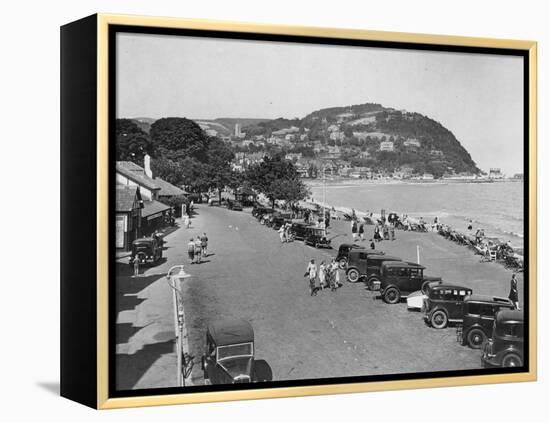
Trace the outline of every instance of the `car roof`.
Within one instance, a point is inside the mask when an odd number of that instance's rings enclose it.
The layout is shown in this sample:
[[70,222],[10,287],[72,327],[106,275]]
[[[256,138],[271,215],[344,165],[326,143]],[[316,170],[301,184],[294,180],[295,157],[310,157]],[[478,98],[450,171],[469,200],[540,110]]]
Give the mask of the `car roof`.
[[143,238],[139,238],[133,241],[133,245],[134,243],[138,244],[137,243],[145,242],[149,242],[153,241],[153,238],[149,237],[145,237]]
[[[411,262],[397,261],[385,261],[381,264],[387,267],[409,267],[416,268],[425,269],[425,267],[419,264]],[[386,256],[382,256],[380,257],[384,257]]]
[[365,249],[365,246],[364,246],[357,244],[343,243],[339,245],[341,246],[340,247],[352,248],[359,249]]
[[522,311],[518,310],[502,310],[498,312],[497,311],[496,318],[497,324],[500,323],[506,322],[511,323],[523,323],[524,321],[524,316]]
[[450,289],[469,290],[470,290],[471,292],[472,288],[464,286],[451,284],[446,284],[442,283],[437,285],[431,286],[429,287],[433,290]]
[[215,343],[219,346],[236,344],[254,341],[254,334],[252,326],[246,320],[229,318],[227,319],[221,319],[213,321],[208,324],[208,332]]
[[489,303],[510,304],[511,306],[512,302],[507,298],[503,297],[492,296],[488,295],[473,294],[471,295],[466,297],[465,300],[467,302],[482,302]]

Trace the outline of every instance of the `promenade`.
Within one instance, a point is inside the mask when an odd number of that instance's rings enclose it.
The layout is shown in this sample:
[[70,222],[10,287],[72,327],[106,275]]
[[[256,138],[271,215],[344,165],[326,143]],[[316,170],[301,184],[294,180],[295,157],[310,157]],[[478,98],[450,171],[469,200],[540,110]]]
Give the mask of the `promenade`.
[[[317,264],[336,255],[336,250],[317,250],[300,242],[282,244],[276,231],[259,224],[248,211],[240,212],[199,204],[191,228],[181,228],[167,236],[166,262],[145,272],[138,282],[124,282],[119,289],[133,289],[133,303],[119,313],[117,329],[125,329],[127,333],[117,347],[117,374],[126,379],[128,374],[136,374],[133,380],[121,380],[121,386],[129,388],[173,386],[175,382],[175,362],[171,293],[162,275],[171,265],[188,263],[186,245],[190,238],[206,232],[209,238],[209,253],[203,263],[185,266],[192,277],[185,280],[184,304],[190,354],[195,356],[196,365],[191,376],[192,384],[203,384],[199,362],[205,347],[205,333],[208,320],[232,317],[246,319],[253,325],[256,339],[256,358],[266,360],[272,368],[274,380],[299,379],[470,369],[480,368],[480,352],[457,344],[454,326],[440,331],[426,326],[420,312],[408,312],[405,304],[389,305],[376,298],[376,293],[366,290],[362,283],[348,284],[342,271],[343,286],[335,292],[322,291],[316,296],[310,297],[307,281],[303,276],[308,260],[314,258]],[[397,240],[378,243],[377,248],[410,261],[416,261],[416,245],[420,248],[421,263],[427,267],[426,275],[442,276],[445,281],[470,286],[475,293],[507,296],[511,273],[498,263],[484,263],[466,247],[455,244],[434,233],[423,233],[396,231]],[[329,235],[335,248],[342,242],[351,242],[349,222],[333,220]],[[371,235],[373,226],[365,226],[367,240]],[[519,276],[520,298],[523,294],[523,278]],[[125,301],[132,297],[124,294]]]

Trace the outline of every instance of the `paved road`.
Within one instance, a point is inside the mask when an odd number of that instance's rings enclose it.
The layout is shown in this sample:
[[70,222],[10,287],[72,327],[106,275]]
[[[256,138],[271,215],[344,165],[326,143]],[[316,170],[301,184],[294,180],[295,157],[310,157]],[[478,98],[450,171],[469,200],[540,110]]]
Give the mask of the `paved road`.
[[[328,250],[316,250],[299,242],[281,244],[276,232],[259,224],[248,211],[241,212],[199,205],[191,229],[181,228],[167,237],[166,263],[147,270],[137,283],[126,277],[119,277],[120,307],[117,329],[118,341],[117,372],[121,387],[132,388],[172,386],[175,382],[175,363],[171,293],[162,275],[171,265],[187,263],[186,243],[206,230],[209,238],[209,254],[204,263],[187,266],[187,271],[194,276],[185,281],[185,312],[191,354],[196,356],[199,364],[204,349],[206,325],[210,319],[236,317],[248,320],[254,327],[256,339],[256,358],[268,360],[276,380],[302,379],[479,368],[479,352],[461,346],[456,342],[455,329],[434,330],[426,326],[420,313],[409,312],[404,304],[387,305],[360,284],[345,284],[335,292],[323,291],[314,297],[310,297],[307,281],[303,276],[308,259],[326,260],[336,252]],[[475,292],[507,296],[509,272],[497,263],[479,263],[479,258],[466,248],[452,243],[435,234],[397,232],[398,241],[379,244],[381,249],[409,260],[416,260],[416,245],[420,246],[421,260],[429,269],[429,274],[443,276],[445,280],[472,286]],[[335,222],[331,234],[335,245],[351,239],[347,222]],[[197,364],[192,375],[193,384],[202,384],[202,373]],[[523,286],[520,278],[520,295]]]

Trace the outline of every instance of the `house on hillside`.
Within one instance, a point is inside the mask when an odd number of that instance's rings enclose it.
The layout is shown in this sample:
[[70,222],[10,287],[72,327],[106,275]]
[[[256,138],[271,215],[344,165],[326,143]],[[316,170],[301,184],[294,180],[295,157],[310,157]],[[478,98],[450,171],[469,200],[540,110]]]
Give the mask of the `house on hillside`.
[[403,142],[403,144],[406,148],[407,147],[419,148],[421,146],[421,142],[418,140],[414,138],[410,138]]
[[379,150],[382,151],[394,152],[394,143],[391,141],[383,141],[381,142],[380,143]]

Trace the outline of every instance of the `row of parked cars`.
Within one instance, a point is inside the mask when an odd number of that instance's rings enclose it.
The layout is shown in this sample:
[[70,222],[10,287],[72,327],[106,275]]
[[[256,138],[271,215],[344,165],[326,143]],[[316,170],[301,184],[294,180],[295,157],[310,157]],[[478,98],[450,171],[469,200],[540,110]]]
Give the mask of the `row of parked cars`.
[[474,349],[482,349],[481,360],[486,367],[522,367],[524,362],[524,338],[523,334],[524,322],[523,313],[515,308],[514,304],[507,298],[474,294],[471,288],[459,285],[444,283],[441,277],[426,276],[425,267],[417,263],[404,261],[398,257],[390,256],[379,250],[369,250],[357,244],[341,244],[336,259],[342,269],[346,271],[347,280],[352,283],[363,281],[371,291],[379,291],[382,299],[389,304],[395,304],[406,298],[408,309],[421,311],[427,324],[436,329],[443,329],[452,324],[456,326],[457,339],[461,344]]
[[331,240],[327,238],[325,230],[321,228],[301,222],[294,221],[291,214],[278,211],[271,208],[263,207],[254,207],[251,214],[259,221],[266,226],[278,231],[284,225],[289,225],[289,235],[292,240],[302,241],[307,245],[317,248],[332,248],[331,244]]

